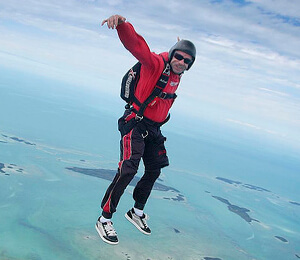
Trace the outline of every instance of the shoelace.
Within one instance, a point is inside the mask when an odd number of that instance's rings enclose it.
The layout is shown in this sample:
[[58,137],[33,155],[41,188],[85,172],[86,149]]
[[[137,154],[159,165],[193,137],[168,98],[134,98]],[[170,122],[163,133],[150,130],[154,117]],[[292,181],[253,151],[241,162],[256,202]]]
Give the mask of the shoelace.
[[148,228],[148,226],[146,222],[147,219],[148,221],[148,215],[145,214],[145,217],[143,218],[140,217],[140,219],[142,222],[145,228]]
[[104,228],[106,232],[108,235],[109,236],[116,236],[117,234],[111,222],[107,222],[106,226],[105,224],[104,227]]

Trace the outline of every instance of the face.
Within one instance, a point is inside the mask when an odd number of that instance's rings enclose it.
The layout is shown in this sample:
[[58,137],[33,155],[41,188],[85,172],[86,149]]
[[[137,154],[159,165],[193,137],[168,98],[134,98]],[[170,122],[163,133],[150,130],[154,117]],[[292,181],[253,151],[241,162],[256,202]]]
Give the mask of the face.
[[188,67],[188,66],[192,60],[192,56],[188,54],[178,50],[176,50],[170,63],[171,66],[174,73],[176,74],[180,74],[185,71]]

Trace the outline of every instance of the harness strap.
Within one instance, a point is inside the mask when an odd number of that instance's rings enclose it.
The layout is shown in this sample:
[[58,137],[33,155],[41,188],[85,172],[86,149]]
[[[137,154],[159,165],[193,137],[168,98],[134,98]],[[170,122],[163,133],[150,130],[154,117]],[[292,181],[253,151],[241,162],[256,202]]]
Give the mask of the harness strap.
[[[175,99],[177,98],[177,94],[175,93],[160,92],[157,96],[158,97],[162,99]],[[134,103],[140,107],[141,107],[142,103],[134,96],[134,98],[133,103]],[[151,104],[151,101],[150,102]]]
[[158,96],[159,98],[164,99],[175,99],[177,98],[177,94],[175,93],[171,93],[161,92]]
[[[144,117],[142,118],[145,123],[150,125],[154,125],[155,126],[160,127],[169,121],[170,117],[170,113],[169,113],[165,120],[161,122],[156,122],[148,118]],[[131,107],[130,110],[133,111],[136,115],[138,111],[135,108]],[[129,120],[134,120],[139,122],[142,120],[138,120],[136,117]]]
[[[146,108],[155,98],[160,96],[163,92],[163,90],[166,86],[170,75],[170,70],[171,68],[169,63],[167,63],[163,58],[165,66],[165,67],[162,73],[153,90],[149,97],[139,106],[139,109],[137,113],[137,117],[141,119],[143,118],[143,114]],[[161,96],[167,96],[167,93],[164,93],[166,94]]]

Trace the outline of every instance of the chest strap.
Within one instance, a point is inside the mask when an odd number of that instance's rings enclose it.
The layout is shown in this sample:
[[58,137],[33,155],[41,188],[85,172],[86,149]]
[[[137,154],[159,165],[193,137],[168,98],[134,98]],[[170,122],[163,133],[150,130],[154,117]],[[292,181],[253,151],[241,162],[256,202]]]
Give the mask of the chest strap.
[[[167,97],[167,96],[172,98],[177,97],[173,94],[170,94],[163,92],[163,90],[166,86],[168,82],[170,74],[171,68],[169,63],[167,63],[164,59],[165,67],[153,90],[149,97],[142,103],[140,105],[138,103],[136,104],[139,105],[139,111],[138,109],[136,117],[141,120],[143,117],[144,112],[146,108],[156,97],[160,97],[161,96],[165,98]],[[169,95],[173,95],[173,96],[172,97]]]

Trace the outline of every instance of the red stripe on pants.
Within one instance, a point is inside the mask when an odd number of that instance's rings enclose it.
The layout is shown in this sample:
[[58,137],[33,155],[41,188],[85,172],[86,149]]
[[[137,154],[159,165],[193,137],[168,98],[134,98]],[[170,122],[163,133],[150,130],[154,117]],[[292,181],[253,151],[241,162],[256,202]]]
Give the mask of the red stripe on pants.
[[122,142],[123,144],[122,157],[121,161],[119,163],[119,168],[121,171],[123,161],[126,160],[130,159],[131,155],[132,155],[131,138],[133,130],[132,129],[129,133],[124,136],[123,135]]
[[[123,136],[122,140],[123,146],[123,152],[122,159],[119,163],[119,167],[120,173],[121,175],[121,168],[124,160],[126,160],[130,159],[132,153],[131,138],[133,129],[127,135]],[[111,199],[112,193],[114,190],[115,186],[119,180],[121,178],[119,177],[116,182],[114,186],[110,192],[109,196],[106,202],[103,207],[103,211],[110,213],[111,213]]]

